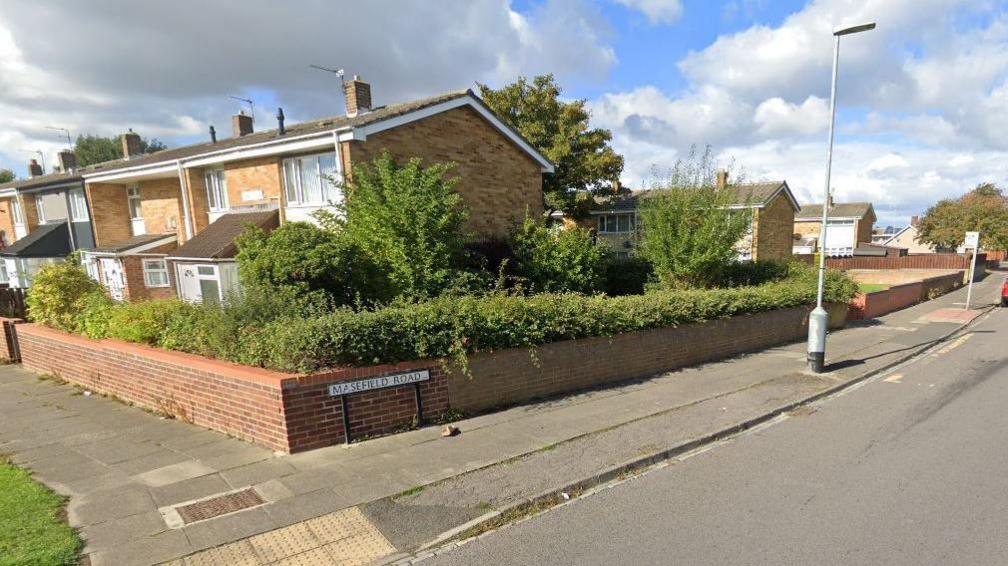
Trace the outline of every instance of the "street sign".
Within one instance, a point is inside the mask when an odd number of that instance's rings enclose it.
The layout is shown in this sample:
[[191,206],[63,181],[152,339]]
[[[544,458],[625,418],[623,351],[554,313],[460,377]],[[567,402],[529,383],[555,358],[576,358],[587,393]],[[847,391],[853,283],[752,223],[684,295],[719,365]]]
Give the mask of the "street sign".
[[329,394],[332,396],[338,396],[362,392],[371,390],[410,384],[430,380],[430,371],[425,369],[400,374],[377,377],[353,381],[340,382],[329,386]]
[[974,231],[965,233],[964,249],[973,249],[973,257],[969,271],[969,280],[965,310],[970,310],[973,282],[975,275],[976,264],[979,244],[979,232]]
[[966,232],[965,235],[964,248],[977,250],[979,243],[979,232],[974,231],[972,232]]

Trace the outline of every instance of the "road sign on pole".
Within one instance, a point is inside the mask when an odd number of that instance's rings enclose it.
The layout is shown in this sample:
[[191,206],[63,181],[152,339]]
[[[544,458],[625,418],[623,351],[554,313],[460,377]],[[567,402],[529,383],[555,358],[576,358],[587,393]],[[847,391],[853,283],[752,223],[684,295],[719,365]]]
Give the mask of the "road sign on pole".
[[969,272],[969,277],[967,297],[965,305],[965,310],[970,310],[973,281],[975,274],[976,263],[979,244],[979,232],[965,232],[964,248],[973,250],[973,256]]

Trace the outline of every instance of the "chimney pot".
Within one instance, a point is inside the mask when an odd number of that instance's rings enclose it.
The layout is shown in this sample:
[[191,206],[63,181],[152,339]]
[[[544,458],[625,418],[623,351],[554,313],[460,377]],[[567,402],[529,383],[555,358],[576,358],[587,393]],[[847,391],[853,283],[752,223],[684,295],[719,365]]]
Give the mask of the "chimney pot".
[[285,117],[283,112],[282,107],[278,107],[278,111],[276,117],[278,124],[278,133],[282,136],[285,132],[285,128],[284,123]]
[[71,150],[64,150],[59,152],[59,161],[61,169],[64,173],[69,173],[76,169],[76,154]]
[[122,150],[124,158],[129,159],[142,155],[142,141],[140,135],[129,129],[127,133],[121,135]]
[[29,163],[29,177],[34,178],[43,175],[44,173],[43,169],[36,159],[31,159]]
[[717,186],[718,190],[727,188],[728,180],[728,172],[723,170],[717,172]]
[[344,83],[347,116],[353,117],[359,114],[368,112],[372,109],[371,89],[369,84],[361,80],[359,76],[355,75],[353,79]]
[[232,123],[233,137],[241,137],[253,133],[253,121],[251,116],[247,115],[242,111],[232,117]]
[[911,223],[910,221],[911,226],[916,227],[920,224],[920,217],[916,215],[915,215],[911,217]]
[[210,124],[209,128],[209,132],[211,141],[211,143],[216,143],[217,141],[216,131],[214,126]]

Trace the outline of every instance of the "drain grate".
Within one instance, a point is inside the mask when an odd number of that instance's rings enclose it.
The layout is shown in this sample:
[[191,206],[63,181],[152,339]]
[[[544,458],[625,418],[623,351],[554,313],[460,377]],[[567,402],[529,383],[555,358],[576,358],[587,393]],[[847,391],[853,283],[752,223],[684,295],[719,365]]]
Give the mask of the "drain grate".
[[175,510],[185,525],[254,507],[265,503],[261,496],[251,487],[246,489],[213,497],[199,501],[176,507]]

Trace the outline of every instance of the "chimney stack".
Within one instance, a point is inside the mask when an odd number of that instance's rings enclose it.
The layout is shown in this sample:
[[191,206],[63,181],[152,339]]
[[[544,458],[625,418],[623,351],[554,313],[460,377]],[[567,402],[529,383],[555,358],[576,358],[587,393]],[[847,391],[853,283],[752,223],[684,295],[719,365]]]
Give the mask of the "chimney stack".
[[43,169],[36,159],[31,159],[28,166],[29,172],[29,177],[33,178],[35,177],[42,176],[44,173]]
[[722,190],[726,188],[728,183],[728,172],[723,170],[717,172],[717,189]]
[[369,112],[372,106],[371,93],[370,85],[362,80],[356,74],[353,79],[344,83],[345,98],[347,115],[353,117],[359,114]]
[[64,150],[59,152],[58,156],[61,170],[65,173],[71,173],[76,167],[76,154],[71,150]]
[[920,222],[920,220],[919,216],[915,215],[911,217],[911,221],[910,222],[911,226],[915,227],[919,226]]
[[121,135],[122,150],[124,158],[129,159],[142,155],[142,141],[140,135],[133,132],[130,128],[127,133]]
[[278,107],[278,111],[276,117],[278,124],[278,131],[279,135],[283,135],[285,132],[285,128],[284,123],[285,117],[283,112],[282,107]]
[[212,143],[216,143],[217,141],[216,131],[213,125],[209,125],[209,130],[210,138]]
[[834,204],[833,193],[831,190],[828,194],[827,203],[826,202],[827,209],[829,209],[833,208]]
[[233,116],[232,121],[233,137],[241,137],[253,133],[253,121],[251,116],[244,114],[243,110]]

